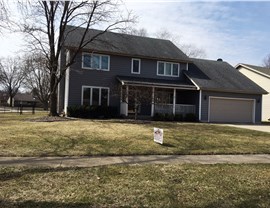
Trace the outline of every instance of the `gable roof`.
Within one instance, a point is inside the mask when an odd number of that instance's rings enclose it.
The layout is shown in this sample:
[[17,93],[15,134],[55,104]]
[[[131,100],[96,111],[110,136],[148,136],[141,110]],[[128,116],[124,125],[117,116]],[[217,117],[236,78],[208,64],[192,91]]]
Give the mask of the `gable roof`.
[[[103,52],[113,54],[117,54],[125,56],[141,57],[166,60],[181,61],[189,62],[189,58],[177,47],[170,41],[161,39],[151,38],[125,34],[110,32],[105,32],[99,36],[90,43],[85,46],[84,49],[96,52]],[[68,47],[74,48],[78,46],[82,36],[86,28],[68,26],[66,32],[66,39],[64,45]],[[92,38],[96,35],[103,32],[99,30],[89,29],[86,38],[88,40]]]
[[186,73],[187,77],[191,79],[195,84],[199,86],[200,89],[206,90],[226,92],[240,93],[261,94],[267,94],[267,92],[259,86],[242,74],[232,66],[226,62],[222,61],[218,61],[198,59],[192,59],[194,63],[189,65],[189,69]]
[[238,64],[237,64],[235,68],[237,69],[242,66],[243,67],[249,69],[257,71],[255,72],[263,73],[263,74],[268,76],[269,78],[270,74],[270,68],[269,68],[258,66],[248,64],[240,63]]

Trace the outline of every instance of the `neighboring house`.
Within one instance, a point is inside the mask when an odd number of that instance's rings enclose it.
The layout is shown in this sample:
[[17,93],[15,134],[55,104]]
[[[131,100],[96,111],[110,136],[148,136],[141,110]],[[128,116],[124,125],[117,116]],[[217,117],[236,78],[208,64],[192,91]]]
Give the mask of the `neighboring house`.
[[6,92],[2,91],[0,91],[0,106],[6,106],[7,104],[8,96]]
[[[239,63],[241,64],[236,65],[236,70],[237,68],[240,72],[253,81],[268,92],[269,93],[270,91],[270,69],[268,68],[263,67]],[[262,100],[262,120],[265,121],[266,121],[270,119],[270,94],[267,94],[268,95],[263,95]]]
[[[25,107],[29,107],[33,105],[33,103],[36,103],[37,102],[31,93],[17,93],[13,99],[12,100],[13,104],[12,102],[12,107],[19,107],[21,105]],[[10,99],[9,97],[7,101],[8,105],[10,104]]]
[[[226,62],[195,59],[190,59],[178,48],[171,42],[167,40],[158,39],[108,32],[106,32],[90,44],[87,45],[82,52],[77,55],[76,63],[69,67],[65,77],[60,84],[59,91],[59,111],[67,112],[67,107],[77,105],[105,105],[114,106],[119,109],[119,114],[123,114],[127,116],[131,112],[129,107],[137,98],[129,96],[128,92],[139,86],[144,90],[151,90],[152,94],[152,102],[141,104],[140,109],[140,115],[154,116],[155,113],[163,113],[180,114],[195,113],[199,121],[208,122],[244,122],[253,123],[261,121],[261,105],[262,94],[267,92],[247,78]],[[69,57],[69,55],[79,42],[83,31],[82,27],[76,30],[72,27],[73,31],[68,33],[65,43],[65,48],[61,56],[61,64],[62,66]],[[87,39],[92,37],[100,31],[95,30],[89,30]],[[121,93],[115,93],[115,89],[120,89]]]

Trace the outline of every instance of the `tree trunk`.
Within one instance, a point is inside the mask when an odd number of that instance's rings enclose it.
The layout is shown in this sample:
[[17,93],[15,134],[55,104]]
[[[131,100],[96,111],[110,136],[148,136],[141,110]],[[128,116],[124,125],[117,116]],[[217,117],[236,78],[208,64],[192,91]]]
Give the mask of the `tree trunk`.
[[43,101],[43,103],[42,101],[43,109],[47,111],[49,106],[48,107],[48,102],[47,101]]
[[56,93],[57,87],[56,88],[57,82],[56,76],[57,68],[57,64],[55,68],[54,66],[53,68],[50,75],[50,111],[49,115],[52,116],[59,116],[57,112],[57,91]]
[[50,102],[50,116],[59,116],[57,112],[57,95],[56,91],[52,92],[51,91]]

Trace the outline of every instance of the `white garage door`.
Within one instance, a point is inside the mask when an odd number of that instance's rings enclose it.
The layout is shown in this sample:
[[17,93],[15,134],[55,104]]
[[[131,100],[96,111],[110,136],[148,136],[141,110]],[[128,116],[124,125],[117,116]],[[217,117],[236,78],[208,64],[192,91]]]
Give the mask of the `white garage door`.
[[255,116],[254,109],[255,111],[254,104],[254,100],[250,99],[219,98],[220,97],[210,97],[209,104],[209,121],[212,122],[230,122],[235,123],[233,122],[240,123],[252,123],[256,122],[254,117]]

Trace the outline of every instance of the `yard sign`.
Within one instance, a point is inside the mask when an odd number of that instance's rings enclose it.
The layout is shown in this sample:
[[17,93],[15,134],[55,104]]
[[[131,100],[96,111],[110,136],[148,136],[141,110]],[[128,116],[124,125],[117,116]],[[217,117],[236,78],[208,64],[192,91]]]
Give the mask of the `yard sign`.
[[155,128],[154,129],[154,142],[158,142],[157,143],[163,144],[163,129]]

